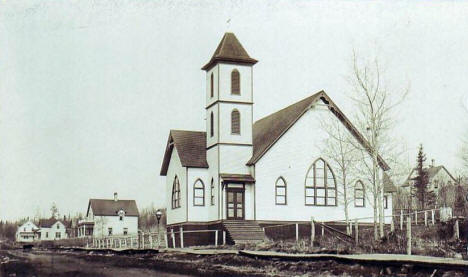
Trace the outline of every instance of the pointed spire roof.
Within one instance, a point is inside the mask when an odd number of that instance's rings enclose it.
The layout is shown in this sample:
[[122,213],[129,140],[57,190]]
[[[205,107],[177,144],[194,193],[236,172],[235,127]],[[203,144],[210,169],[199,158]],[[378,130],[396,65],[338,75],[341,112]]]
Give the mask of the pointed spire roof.
[[209,70],[216,63],[221,61],[238,63],[247,64],[254,64],[258,61],[252,58],[251,58],[233,33],[227,31],[224,35],[212,57],[206,65],[201,68],[204,70]]

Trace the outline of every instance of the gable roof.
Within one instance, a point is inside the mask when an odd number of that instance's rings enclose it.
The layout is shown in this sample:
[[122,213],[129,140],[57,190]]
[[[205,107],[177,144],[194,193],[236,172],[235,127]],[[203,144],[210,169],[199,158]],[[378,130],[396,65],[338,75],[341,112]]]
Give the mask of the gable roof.
[[186,167],[203,168],[208,168],[208,164],[206,160],[206,132],[193,131],[177,130],[171,130],[169,136],[163,160],[162,169],[161,167],[160,175],[165,176],[167,173],[173,149],[175,147],[179,156],[182,166]]
[[[280,139],[283,134],[287,132],[316,101],[320,100],[327,104],[330,110],[345,126],[363,147],[371,154],[371,149],[369,143],[360,133],[323,90],[304,99],[278,111],[257,121],[253,125],[253,155],[246,165],[253,165]],[[168,169],[172,152],[175,146],[183,167],[204,168],[208,168],[208,164],[206,160],[206,132],[189,131],[179,130],[171,130],[169,135],[160,175],[165,177]],[[390,168],[379,154],[378,163],[382,169],[387,170]]]
[[39,227],[42,228],[49,228],[57,222],[61,222],[61,221],[54,218],[51,218],[47,219],[41,219],[39,222]]
[[[428,174],[429,182],[430,182],[432,178],[433,178],[443,169],[452,180],[456,183],[457,181],[446,168],[442,165],[438,166],[430,166],[422,169]],[[408,187],[409,185],[409,181],[411,180],[415,180],[416,176],[414,177],[412,177],[416,170],[416,168],[413,168],[404,184],[403,183],[402,187]]]
[[227,62],[231,62],[247,64],[254,64],[258,61],[250,57],[239,41],[232,32],[225,33],[213,55],[209,62],[201,68],[204,70],[209,70],[217,62],[223,61]]
[[[369,143],[323,90],[319,92],[300,101],[257,121],[253,124],[253,153],[252,158],[248,161],[247,165],[253,165],[280,139],[282,135],[288,131],[316,101],[320,100],[326,104],[330,110],[345,126],[363,147],[371,154],[371,148]],[[378,162],[382,169],[387,170],[390,168],[379,154],[378,158]]]
[[395,192],[397,191],[396,187],[388,174],[384,172],[383,174],[383,178],[384,192],[390,193]]
[[139,214],[137,206],[135,200],[120,200],[114,201],[116,200],[102,199],[90,199],[88,205],[87,216],[88,216],[90,207],[92,210],[94,215],[99,216],[117,216],[120,209],[124,209],[126,216],[138,216]]

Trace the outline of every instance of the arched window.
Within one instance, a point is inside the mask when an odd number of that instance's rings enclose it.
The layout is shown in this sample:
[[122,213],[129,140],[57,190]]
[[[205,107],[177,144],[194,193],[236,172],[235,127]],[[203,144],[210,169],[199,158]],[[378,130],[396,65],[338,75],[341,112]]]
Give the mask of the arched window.
[[236,109],[234,109],[231,114],[231,133],[234,134],[240,134],[240,114],[238,110]]
[[306,176],[305,185],[305,205],[326,206],[337,206],[337,199],[336,180],[333,172],[331,168],[327,162],[321,158],[318,158],[312,165],[309,169]]
[[240,95],[240,74],[238,70],[236,69],[234,69],[231,73],[231,94],[238,95]]
[[204,206],[205,204],[205,192],[204,183],[200,180],[202,179],[198,179],[194,184],[193,193],[193,205],[196,206]]
[[276,205],[286,205],[287,203],[287,187],[286,182],[283,177],[279,177],[276,181],[275,186],[275,201]]
[[180,191],[180,186],[179,181],[177,176],[175,176],[173,184],[172,193],[172,209],[178,208],[181,206],[180,197],[181,196]]
[[213,205],[215,204],[215,193],[214,189],[215,190],[214,180],[212,177],[211,181],[210,192],[210,204]]
[[354,199],[355,207],[365,207],[365,195],[364,186],[361,180],[359,180],[355,183],[354,192]]
[[213,137],[214,135],[214,117],[213,112],[211,112],[210,117],[210,137]]
[[210,80],[210,97],[213,97],[214,95],[214,78],[213,73],[211,73]]

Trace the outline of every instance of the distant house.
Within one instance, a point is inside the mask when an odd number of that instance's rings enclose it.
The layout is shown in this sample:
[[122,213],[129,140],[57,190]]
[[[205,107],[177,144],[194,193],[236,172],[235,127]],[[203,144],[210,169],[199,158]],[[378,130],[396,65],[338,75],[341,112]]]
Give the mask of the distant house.
[[16,234],[16,241],[19,242],[30,242],[34,241],[38,239],[38,232],[39,228],[31,221],[28,221],[18,227]]
[[[442,165],[434,166],[434,159],[433,162],[430,166],[422,169],[428,174],[428,190],[438,194],[439,190],[442,186],[447,185],[456,184],[457,182],[451,173]],[[410,192],[414,187],[415,179],[417,176],[417,171],[415,167],[410,173],[405,183],[401,186],[406,192]]]
[[43,219],[39,221],[39,238],[41,241],[54,240],[58,240],[68,238],[67,231],[67,227],[64,222],[61,221],[54,218],[49,218],[51,219]]
[[135,200],[119,200],[117,193],[114,193],[114,199],[90,199],[88,205],[86,217],[78,222],[78,237],[92,236],[95,237],[136,235],[138,232],[138,220],[139,212]]

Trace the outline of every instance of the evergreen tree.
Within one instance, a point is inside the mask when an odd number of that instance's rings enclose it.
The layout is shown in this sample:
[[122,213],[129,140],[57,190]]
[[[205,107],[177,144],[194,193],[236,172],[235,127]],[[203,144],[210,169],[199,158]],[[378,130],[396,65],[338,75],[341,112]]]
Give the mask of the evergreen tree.
[[420,144],[417,159],[416,176],[414,179],[414,188],[415,192],[414,193],[419,203],[419,208],[424,209],[428,206],[433,205],[435,201],[435,197],[434,192],[430,191],[428,187],[429,183],[428,171],[424,169],[424,162],[426,161],[426,157],[424,153],[422,144]]

